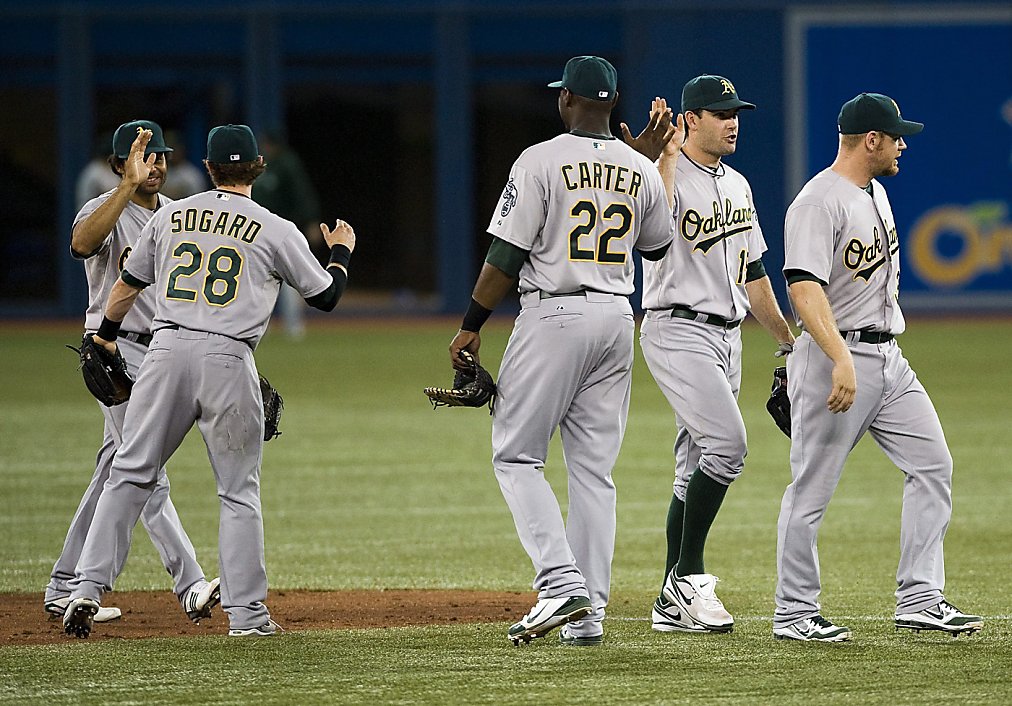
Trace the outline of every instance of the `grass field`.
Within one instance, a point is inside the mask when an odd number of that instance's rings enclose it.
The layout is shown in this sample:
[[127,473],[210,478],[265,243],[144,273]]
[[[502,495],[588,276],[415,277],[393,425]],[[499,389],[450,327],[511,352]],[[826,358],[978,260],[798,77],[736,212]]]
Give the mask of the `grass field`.
[[[561,649],[552,636],[519,650],[504,639],[506,624],[291,633],[274,640],[240,641],[219,637],[85,642],[33,647],[0,647],[0,702],[19,703],[574,703],[1012,703],[1012,485],[1009,480],[1012,321],[914,321],[902,339],[903,349],[935,401],[955,460],[954,513],[946,540],[947,595],[955,604],[986,616],[985,631],[969,638],[894,633],[891,621],[898,546],[901,475],[868,438],[854,451],[820,536],[824,612],[855,630],[855,641],[839,645],[786,644],[771,638],[776,515],[789,476],[788,443],[764,412],[774,350],[760,329],[746,326],[742,405],[751,447],[744,474],[730,491],[708,542],[707,569],[721,577],[719,593],[737,621],[733,635],[669,636],[650,631],[649,606],[661,582],[664,519],[670,494],[672,417],[638,353],[628,434],[614,475],[619,489],[619,524],[606,645],[601,649]],[[483,410],[430,410],[420,388],[450,381],[445,352],[455,323],[338,322],[297,344],[269,334],[257,354],[258,364],[285,396],[284,436],[266,446],[262,481],[268,568],[272,588],[423,588],[528,590],[533,576],[490,468],[490,419]],[[89,473],[101,434],[101,418],[79,380],[73,355],[62,346],[78,337],[76,326],[45,328],[7,324],[0,336],[10,373],[0,420],[0,593],[41,592]],[[215,572],[217,507],[213,480],[199,436],[193,432],[169,465],[174,500],[208,574]],[[136,532],[133,553],[116,588],[168,591],[169,581],[145,532]],[[507,322],[495,319],[484,336],[483,362],[495,371],[508,335]],[[566,494],[561,452],[556,440],[546,473],[560,495]]]

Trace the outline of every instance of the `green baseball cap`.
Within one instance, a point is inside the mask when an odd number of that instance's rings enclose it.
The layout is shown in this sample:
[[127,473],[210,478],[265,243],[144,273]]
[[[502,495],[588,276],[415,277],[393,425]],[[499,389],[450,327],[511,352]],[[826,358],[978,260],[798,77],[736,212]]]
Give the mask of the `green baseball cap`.
[[704,109],[711,111],[718,111],[734,109],[756,109],[754,104],[740,100],[733,84],[727,79],[721,76],[713,75],[700,75],[687,82],[683,88],[681,102],[681,112],[693,111]]
[[165,145],[162,128],[156,123],[148,120],[133,120],[119,126],[114,132],[112,144],[113,154],[118,158],[124,159],[128,157],[132,144],[141,130],[150,130],[153,134],[147,145],[145,152],[145,158],[152,153],[169,153],[174,151]]
[[901,118],[899,107],[894,100],[882,94],[874,93],[863,93],[846,102],[841,108],[838,119],[838,127],[840,134],[861,134],[873,131],[878,131],[897,136],[915,135],[923,130],[924,125],[918,122],[908,121]]
[[617,72],[614,66],[605,59],[594,56],[578,56],[570,59],[565,66],[562,79],[548,84],[551,88],[565,88],[576,95],[595,100],[606,101],[613,100],[617,94]]
[[207,161],[213,163],[236,163],[253,161],[257,159],[259,155],[258,144],[252,131],[247,125],[240,125],[229,124],[212,128],[208,134],[207,145]]

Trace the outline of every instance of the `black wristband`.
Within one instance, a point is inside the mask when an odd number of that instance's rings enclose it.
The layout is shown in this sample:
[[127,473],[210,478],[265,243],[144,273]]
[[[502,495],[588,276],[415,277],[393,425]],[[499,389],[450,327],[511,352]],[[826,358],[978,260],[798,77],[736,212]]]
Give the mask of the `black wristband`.
[[487,320],[493,311],[485,308],[472,297],[471,301],[460,328],[464,331],[475,332],[479,332],[482,326]]
[[121,326],[122,322],[113,321],[105,317],[104,316],[101,324],[96,333],[98,337],[106,341],[115,341]]
[[346,246],[342,244],[337,244],[332,247],[328,264],[337,264],[343,266],[346,270],[349,266],[351,255],[351,250]]

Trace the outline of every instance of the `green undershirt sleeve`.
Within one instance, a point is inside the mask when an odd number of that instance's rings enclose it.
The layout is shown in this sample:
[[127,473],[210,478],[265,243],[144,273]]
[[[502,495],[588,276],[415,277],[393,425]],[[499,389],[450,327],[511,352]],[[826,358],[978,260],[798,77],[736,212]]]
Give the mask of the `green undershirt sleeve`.
[[530,252],[494,236],[484,261],[512,277],[517,277],[522,266],[529,256]]
[[798,269],[789,269],[784,271],[784,274],[787,281],[788,285],[803,281],[814,281],[823,286],[829,284],[812,274],[806,271]]
[[746,283],[760,279],[767,276],[762,260],[758,259],[748,264],[746,270],[746,277],[745,279]]

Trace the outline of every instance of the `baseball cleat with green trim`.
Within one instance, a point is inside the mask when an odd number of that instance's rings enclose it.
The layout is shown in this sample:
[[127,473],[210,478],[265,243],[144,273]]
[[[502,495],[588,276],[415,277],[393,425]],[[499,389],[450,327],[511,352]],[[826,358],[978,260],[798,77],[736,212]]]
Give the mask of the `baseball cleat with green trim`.
[[944,599],[937,604],[917,612],[899,613],[895,615],[894,623],[896,630],[907,629],[917,632],[924,630],[944,631],[955,637],[962,633],[972,634],[982,629],[983,625],[983,620],[981,616],[966,614]]
[[567,597],[540,599],[527,615],[518,622],[511,626],[508,632],[508,639],[515,645],[527,644],[534,639],[542,637],[555,628],[590,615],[594,611],[589,598],[582,596],[572,596]]
[[578,635],[573,632],[570,625],[564,625],[560,631],[559,638],[560,644],[564,646],[587,647],[595,647],[603,644],[604,637],[603,633],[594,635]]
[[787,639],[803,641],[834,642],[841,642],[851,640],[852,634],[849,628],[835,625],[818,614],[811,617],[800,620],[780,628],[774,627],[773,634],[775,639]]

